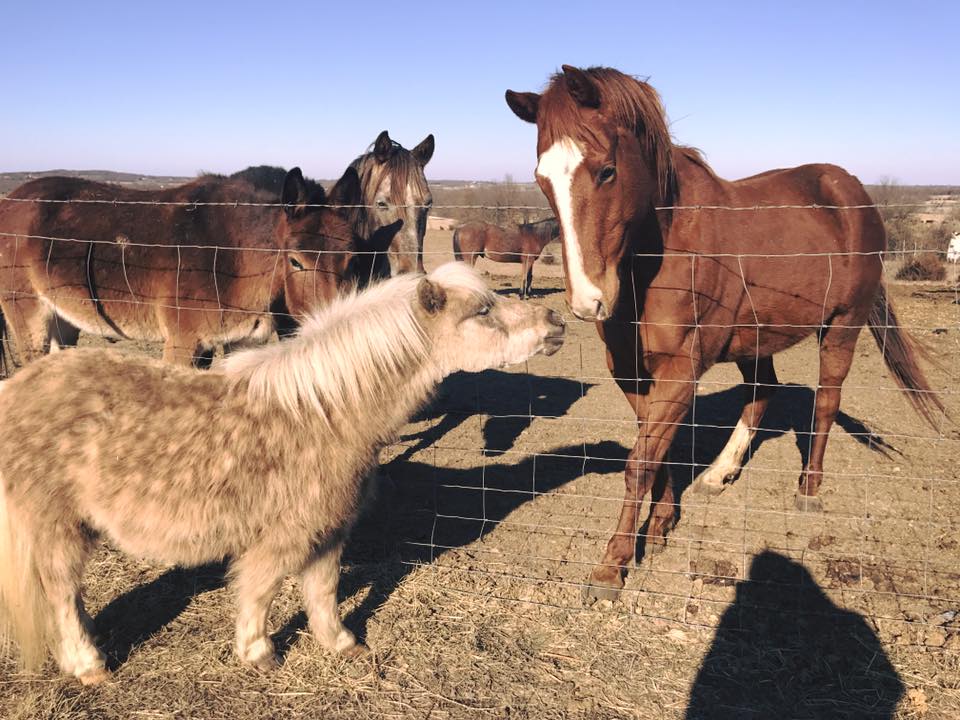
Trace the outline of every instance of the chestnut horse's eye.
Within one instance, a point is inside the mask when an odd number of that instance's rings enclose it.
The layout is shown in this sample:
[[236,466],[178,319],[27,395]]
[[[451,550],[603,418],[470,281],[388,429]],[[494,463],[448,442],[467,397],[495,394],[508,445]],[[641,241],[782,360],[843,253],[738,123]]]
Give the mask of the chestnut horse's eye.
[[616,168],[612,165],[605,165],[599,172],[597,176],[597,184],[600,185],[610,181],[616,176]]
[[289,260],[291,265],[297,270],[304,270],[304,266],[294,257],[290,257]]

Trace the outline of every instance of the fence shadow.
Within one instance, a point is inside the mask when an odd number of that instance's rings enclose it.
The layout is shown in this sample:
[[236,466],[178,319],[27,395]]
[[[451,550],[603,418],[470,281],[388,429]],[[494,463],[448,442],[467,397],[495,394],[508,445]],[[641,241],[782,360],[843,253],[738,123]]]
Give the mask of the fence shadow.
[[712,645],[693,684],[685,717],[689,720],[790,718],[803,719],[835,718],[880,720],[892,717],[906,687],[885,654],[879,640],[862,616],[835,606],[802,566],[775,552],[766,551],[754,557],[747,580],[737,584],[735,602],[723,614]]

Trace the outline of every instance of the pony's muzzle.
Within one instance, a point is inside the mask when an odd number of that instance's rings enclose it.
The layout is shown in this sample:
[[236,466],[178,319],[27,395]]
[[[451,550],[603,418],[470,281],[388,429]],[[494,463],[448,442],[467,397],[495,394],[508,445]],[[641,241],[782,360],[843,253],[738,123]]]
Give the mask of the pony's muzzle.
[[543,354],[549,356],[557,352],[564,343],[565,327],[565,323],[562,316],[554,310],[549,310],[547,314],[547,321],[550,326],[544,339],[544,344]]

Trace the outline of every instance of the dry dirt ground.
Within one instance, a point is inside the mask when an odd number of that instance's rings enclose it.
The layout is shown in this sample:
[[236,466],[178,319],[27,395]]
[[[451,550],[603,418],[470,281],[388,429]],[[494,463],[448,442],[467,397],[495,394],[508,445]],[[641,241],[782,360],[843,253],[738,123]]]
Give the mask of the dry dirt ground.
[[[116,674],[108,684],[87,690],[57,676],[52,663],[38,676],[20,675],[10,661],[0,667],[0,717],[7,718],[535,718],[960,718],[960,431],[950,423],[934,431],[922,425],[898,393],[867,333],[861,339],[828,451],[823,514],[796,513],[793,491],[808,438],[816,373],[816,346],[807,341],[778,357],[778,375],[786,385],[773,402],[744,473],[720,497],[706,497],[687,491],[691,481],[717,455],[739,414],[738,374],[733,366],[711,369],[698,389],[696,406],[671,455],[681,516],[664,553],[640,556],[619,602],[583,606],[580,585],[601,553],[620,507],[623,460],[636,432],[624,399],[609,379],[594,327],[573,321],[562,351],[512,370],[449,378],[435,402],[382,457],[392,479],[354,534],[344,564],[341,589],[344,619],[375,651],[369,659],[346,661],[324,653],[307,633],[295,582],[287,581],[271,615],[284,665],[271,675],[240,667],[232,653],[232,599],[219,565],[190,570],[152,567],[103,548],[89,568],[85,595]],[[929,346],[941,368],[927,367],[955,417],[960,415],[955,379],[960,349],[960,303],[945,287],[899,284],[890,290],[904,324]],[[535,301],[565,310],[558,263],[535,268]],[[495,287],[512,292],[519,267],[484,264]],[[450,232],[429,233],[427,267],[447,257]]]

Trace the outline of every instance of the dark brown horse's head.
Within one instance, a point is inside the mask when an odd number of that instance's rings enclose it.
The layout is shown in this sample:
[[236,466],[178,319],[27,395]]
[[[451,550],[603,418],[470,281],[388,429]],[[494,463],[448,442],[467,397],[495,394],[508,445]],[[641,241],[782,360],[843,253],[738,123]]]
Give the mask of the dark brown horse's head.
[[356,171],[349,168],[327,195],[318,183],[305,180],[299,168],[293,168],[287,173],[283,183],[281,198],[285,213],[277,229],[279,247],[285,248],[276,273],[284,278],[282,283],[285,305],[290,314],[299,318],[324,305],[337,296],[341,289],[355,281],[353,270],[357,248],[352,225],[353,208],[340,206],[355,206],[361,202],[359,181]]
[[538,163],[535,176],[562,226],[567,298],[573,314],[585,320],[605,320],[613,314],[620,292],[623,257],[630,251],[630,232],[668,195],[672,185],[671,142],[659,96],[650,85],[608,68],[580,69],[563,65],[563,72],[556,74],[542,94],[506,91],[506,102],[519,118],[538,125]]
[[434,138],[432,133],[410,151],[391,139],[385,129],[377,138],[371,151],[357,158],[351,165],[359,173],[363,203],[357,225],[359,233],[365,242],[375,245],[389,245],[388,257],[391,274],[416,271],[423,272],[422,248],[427,216],[433,200],[423,170],[434,153]]

